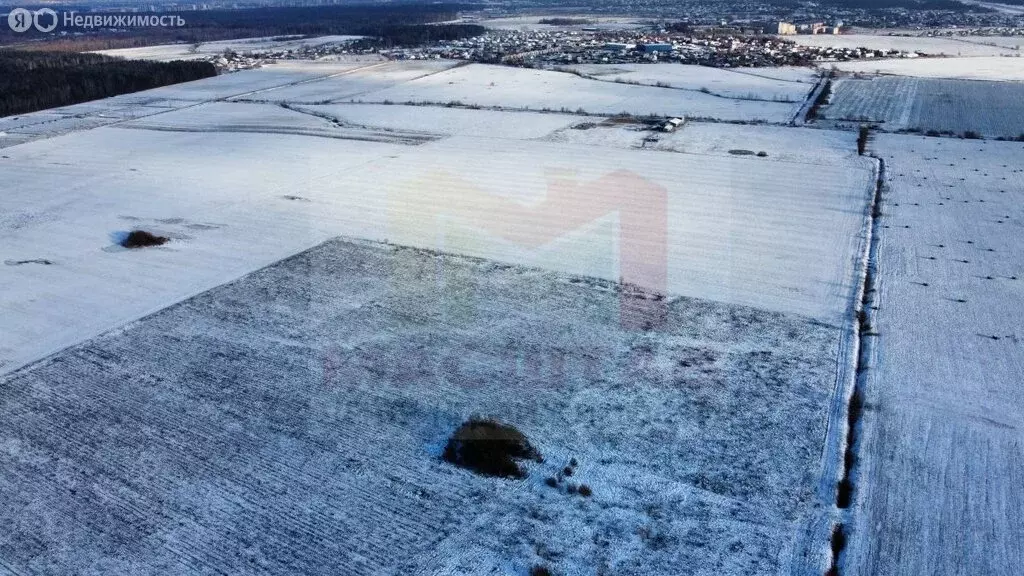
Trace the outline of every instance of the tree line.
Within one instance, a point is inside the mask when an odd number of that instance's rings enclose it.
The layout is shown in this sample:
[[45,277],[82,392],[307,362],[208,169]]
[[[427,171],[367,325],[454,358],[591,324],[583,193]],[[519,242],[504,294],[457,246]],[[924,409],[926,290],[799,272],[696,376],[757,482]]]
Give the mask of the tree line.
[[217,75],[212,63],[179,61],[169,62],[131,61],[97,54],[0,50],[0,116],[26,113],[44,109],[62,106],[204,78]]
[[459,4],[388,4],[384,5],[349,5],[253,8],[249,9],[221,9],[173,12],[185,21],[185,27],[152,27],[124,30],[95,30],[71,37],[59,36],[56,32],[67,31],[60,28],[53,33],[46,35],[33,30],[19,34],[14,33],[5,25],[0,27],[0,44],[20,44],[31,49],[69,51],[88,51],[146,46],[160,44],[205,42],[228,39],[290,35],[309,36],[334,35],[358,35],[379,36],[388,29],[455,20],[463,6]]
[[415,46],[438,41],[447,41],[468,38],[482,35],[486,30],[484,26],[469,24],[436,24],[434,25],[413,25],[387,26],[365,29],[360,33],[368,37],[354,43],[352,48],[359,49],[388,48],[399,46]]

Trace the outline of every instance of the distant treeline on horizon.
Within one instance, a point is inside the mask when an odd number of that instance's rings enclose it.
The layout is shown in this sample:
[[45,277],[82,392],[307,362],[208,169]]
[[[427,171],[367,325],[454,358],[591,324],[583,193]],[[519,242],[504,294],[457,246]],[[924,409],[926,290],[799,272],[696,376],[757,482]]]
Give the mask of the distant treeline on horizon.
[[209,62],[190,61],[160,62],[123,60],[98,54],[80,53],[37,52],[17,50],[0,50],[0,117],[42,110],[204,78],[217,75],[215,67]]
[[[344,35],[361,35],[377,38],[400,35],[411,37],[424,34],[403,27],[456,20],[460,11],[470,6],[462,4],[373,4],[369,5],[345,5],[202,10],[177,12],[187,23],[181,27],[149,27],[117,31],[111,30],[95,30],[73,36],[59,35],[60,27],[52,34],[42,34],[33,30],[23,33],[15,33],[5,26],[0,26],[0,45],[16,45],[35,49],[61,51],[89,51],[177,43],[192,43],[250,37]],[[71,7],[60,7],[61,11],[76,11]]]

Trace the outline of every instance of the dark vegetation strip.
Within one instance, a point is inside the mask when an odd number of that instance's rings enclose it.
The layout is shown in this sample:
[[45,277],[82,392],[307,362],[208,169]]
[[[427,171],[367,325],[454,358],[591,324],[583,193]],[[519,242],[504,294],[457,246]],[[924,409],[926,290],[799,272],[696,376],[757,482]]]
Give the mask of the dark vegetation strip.
[[813,120],[818,118],[819,110],[821,106],[827,104],[831,94],[832,81],[829,79],[825,81],[824,88],[819,93],[814,102],[808,110],[806,117],[807,120]]
[[215,76],[217,71],[209,62],[167,62],[131,61],[95,54],[60,53],[0,50],[0,116],[19,114],[77,103]]
[[[870,208],[870,236],[863,292],[856,320],[856,329],[860,343],[853,389],[848,402],[847,415],[846,446],[844,454],[844,473],[837,486],[836,504],[839,509],[848,509],[852,504],[855,492],[854,471],[857,464],[858,432],[860,421],[865,409],[863,382],[870,358],[870,346],[865,344],[865,338],[878,336],[872,325],[872,312],[877,290],[877,248],[882,196],[885,176],[885,164],[882,158],[873,156],[878,162],[878,172]],[[830,544],[831,552],[831,562],[825,576],[840,576],[839,566],[840,556],[846,546],[847,538],[844,525],[840,523],[833,527]],[[867,154],[867,146],[871,138],[870,128],[862,125],[858,134],[858,154]]]
[[482,26],[473,24],[438,24],[434,25],[413,25],[391,26],[376,30],[371,34],[364,34],[370,36],[353,43],[353,48],[358,50],[363,49],[388,48],[399,46],[410,47],[438,41],[449,41],[480,36],[486,32],[486,28]]

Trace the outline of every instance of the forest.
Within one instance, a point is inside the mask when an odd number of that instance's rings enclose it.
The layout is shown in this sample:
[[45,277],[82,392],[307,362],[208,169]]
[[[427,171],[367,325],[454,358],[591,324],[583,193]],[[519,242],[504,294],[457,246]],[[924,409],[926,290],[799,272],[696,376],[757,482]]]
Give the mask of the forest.
[[[91,51],[175,43],[194,43],[228,39],[290,35],[318,36],[335,34],[381,36],[385,30],[454,20],[464,6],[457,4],[434,4],[424,5],[394,3],[386,5],[343,5],[200,10],[176,12],[187,24],[182,27],[150,27],[122,30],[73,30],[86,33],[67,36],[55,34],[45,35],[32,30],[21,34],[12,33],[6,26],[0,26],[0,45],[13,44],[37,50],[66,51]],[[71,29],[58,28],[57,32],[67,32]]]
[[216,75],[215,67],[209,62],[158,62],[125,60],[96,54],[52,52],[39,52],[19,50],[0,50],[0,117],[62,106],[204,78]]
[[353,49],[389,48],[399,46],[414,46],[437,41],[444,41],[462,39],[481,35],[486,32],[486,28],[480,25],[466,24],[437,24],[433,25],[418,25],[390,26],[364,29],[360,34],[368,37],[354,43]]

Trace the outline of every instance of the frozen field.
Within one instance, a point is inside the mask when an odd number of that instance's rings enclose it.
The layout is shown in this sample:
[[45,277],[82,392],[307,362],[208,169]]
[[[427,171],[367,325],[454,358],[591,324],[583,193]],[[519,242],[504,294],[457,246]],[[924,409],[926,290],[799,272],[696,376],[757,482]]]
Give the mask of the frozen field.
[[[696,92],[589,80],[569,73],[479,64],[471,64],[406,82],[392,88],[364,94],[355,99],[371,102],[457,102],[468,105],[537,110],[544,109],[574,111],[580,109],[595,114],[617,114],[623,112],[638,114],[681,115],[739,121],[761,121],[783,123],[790,121],[800,107],[800,103],[789,103],[735,100]],[[283,94],[269,93],[276,99],[307,101],[322,97],[320,86],[307,85]]]
[[918,52],[932,56],[1016,56],[1022,52],[1015,46],[990,45],[963,41],[955,38],[851,34],[833,35],[829,34],[811,35],[784,36],[780,38],[793,41],[800,45],[826,47],[849,48],[866,48],[874,50]]
[[881,134],[871,147],[886,160],[889,190],[885,195],[879,250],[879,308],[873,321],[878,334],[868,378],[861,467],[858,482],[858,515],[844,574],[905,576],[981,574],[999,576],[1017,575],[1024,560],[1024,464],[1021,432],[1024,428],[1024,352],[1021,342],[1024,319],[1024,209],[1024,144]]
[[271,88],[292,86],[351,72],[363,68],[381,67],[384,63],[375,59],[370,61],[312,62],[307,61],[282,63],[260,69],[243,71],[192,82],[174,85],[33,113],[0,118],[0,148],[7,147],[31,140],[51,137],[101,126],[106,126],[192,107],[204,103],[239,96],[250,98]]
[[838,120],[881,122],[883,129],[890,131],[905,129],[948,131],[960,134],[966,131],[974,131],[989,137],[1015,137],[1024,133],[1024,83],[1000,83],[965,80],[949,80],[896,77],[878,77],[869,79],[842,79],[833,83],[833,92],[828,105],[822,109],[822,118]]
[[408,60],[388,62],[323,79],[319,81],[299,84],[286,85],[254,95],[241,97],[243,99],[266,100],[277,102],[316,104],[324,104],[344,100],[353,100],[375,92],[441,73],[461,64],[457,61],[443,60]]
[[[776,101],[781,102],[804,102],[817,79],[813,69],[791,68],[793,80],[771,78],[760,74],[758,69],[739,69],[733,70],[692,65],[672,64],[592,64],[574,66],[569,68],[587,77],[607,81],[637,83],[649,86],[670,87],[685,90],[694,90],[729,98]],[[787,74],[786,68],[775,73]]]
[[861,161],[856,155],[856,133],[842,131],[828,131],[804,128],[765,126],[728,125],[704,123],[688,123],[681,129],[669,134],[659,134],[657,142],[649,146],[653,149],[687,153],[735,157],[738,152],[765,152],[768,156],[756,159],[764,162],[777,161],[816,165],[830,165]]
[[974,57],[976,58],[908,59],[886,59],[853,61],[834,63],[841,71],[919,77],[1003,81],[1024,81],[1024,59],[999,57]]
[[[767,158],[687,154],[517,140],[534,121],[531,130],[542,131],[557,115],[488,113],[494,124],[484,137],[457,136],[417,145],[260,132],[257,124],[244,133],[105,127],[7,148],[0,164],[9,191],[0,200],[0,261],[31,263],[4,268],[0,321],[0,362],[8,369],[339,234],[425,246],[615,280],[623,278],[675,293],[838,321],[848,310],[863,212],[874,173],[868,160],[853,157],[815,168],[816,178],[797,178],[806,165]],[[111,234],[141,226],[174,238],[166,247],[144,253],[114,249]],[[803,132],[776,146],[809,146],[813,136]],[[272,114],[266,132],[275,132]]]
[[[622,296],[610,283],[389,246],[333,241],[63,352],[0,381],[0,520],[0,558],[6,570],[21,574],[523,574],[536,563],[566,574],[820,574],[824,544],[808,541],[807,528],[821,513],[815,489],[823,469],[825,423],[837,367],[840,329],[811,319],[685,298],[668,301],[666,319],[655,332],[626,331],[619,319]],[[546,458],[521,481],[480,477],[439,461],[440,452],[450,431],[471,414],[491,415],[522,429]],[[579,462],[570,480],[591,486],[593,496],[573,495],[543,484],[572,458]]]

